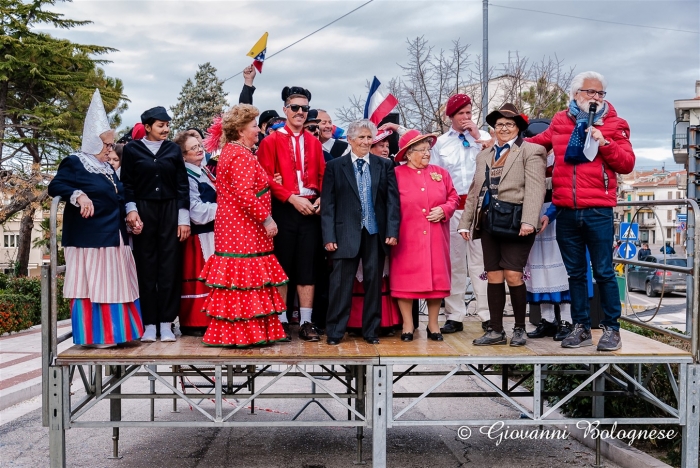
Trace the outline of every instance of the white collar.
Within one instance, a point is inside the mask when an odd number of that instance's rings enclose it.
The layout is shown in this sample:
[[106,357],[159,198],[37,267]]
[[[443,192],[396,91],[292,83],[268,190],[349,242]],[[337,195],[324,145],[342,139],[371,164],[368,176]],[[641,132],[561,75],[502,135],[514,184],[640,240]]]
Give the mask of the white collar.
[[466,138],[472,142],[476,141],[476,139],[468,132],[463,133],[456,130],[452,127],[451,126],[448,132],[448,135],[457,137],[460,135],[464,135],[465,137]]
[[81,151],[76,154],[86,170],[91,173],[102,174],[106,175],[111,176],[113,170],[112,166],[108,163],[99,161],[95,156]]
[[368,153],[362,158],[361,158],[351,151],[350,153],[351,155],[351,160],[353,164],[359,159],[363,159],[366,163],[368,166],[370,162],[369,159],[369,157],[370,153]]
[[185,165],[186,169],[191,171],[195,173],[198,177],[201,176],[202,170],[201,166],[199,166],[186,162],[185,161]]
[[[516,137],[507,142],[506,144],[509,145],[510,148],[512,148],[515,142],[518,138],[518,136],[516,136]],[[495,146],[502,147],[497,144],[493,145]],[[505,146],[504,144],[503,146]]]

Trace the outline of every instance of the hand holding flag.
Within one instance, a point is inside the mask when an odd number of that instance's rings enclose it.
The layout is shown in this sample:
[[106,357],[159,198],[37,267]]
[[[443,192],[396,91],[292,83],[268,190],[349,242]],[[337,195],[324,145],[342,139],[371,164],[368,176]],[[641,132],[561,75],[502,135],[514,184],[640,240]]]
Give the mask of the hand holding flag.
[[263,35],[256,43],[247,55],[248,56],[254,58],[253,66],[260,72],[262,72],[262,68],[265,58],[267,43],[268,34],[266,31]]

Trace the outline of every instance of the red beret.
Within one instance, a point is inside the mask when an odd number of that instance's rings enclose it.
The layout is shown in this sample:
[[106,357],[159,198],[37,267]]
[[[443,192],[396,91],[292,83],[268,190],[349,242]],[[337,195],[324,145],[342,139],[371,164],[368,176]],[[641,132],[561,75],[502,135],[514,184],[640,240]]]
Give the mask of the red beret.
[[446,116],[451,117],[464,107],[471,104],[471,100],[469,96],[465,94],[455,94],[448,99],[446,106]]

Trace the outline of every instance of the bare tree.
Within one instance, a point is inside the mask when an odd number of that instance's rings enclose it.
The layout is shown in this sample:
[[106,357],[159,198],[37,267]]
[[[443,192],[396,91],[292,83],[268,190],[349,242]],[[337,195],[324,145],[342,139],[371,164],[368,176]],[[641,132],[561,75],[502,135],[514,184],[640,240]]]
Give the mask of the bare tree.
[[[428,40],[423,36],[406,40],[408,59],[405,65],[399,64],[403,72],[402,76],[393,78],[388,83],[387,88],[399,101],[396,111],[400,114],[400,120],[405,126],[427,132],[445,132],[450,124],[444,112],[447,99],[456,92],[467,93],[472,99],[473,118],[481,124],[484,118],[481,114],[483,99],[487,100],[487,109],[492,110],[510,101],[530,117],[550,117],[559,110],[566,108],[568,102],[567,91],[573,76],[573,67],[567,70],[563,67],[563,61],[557,57],[543,57],[539,62],[531,63],[527,57],[522,57],[516,52],[513,59],[499,69],[490,66],[487,79],[489,83],[487,96],[482,96],[482,56],[476,55],[472,60],[468,51],[470,45],[461,43],[459,39],[455,40],[449,50],[436,51],[428,44]],[[351,96],[348,105],[338,109],[336,114],[340,122],[346,124],[363,116],[366,96]]]

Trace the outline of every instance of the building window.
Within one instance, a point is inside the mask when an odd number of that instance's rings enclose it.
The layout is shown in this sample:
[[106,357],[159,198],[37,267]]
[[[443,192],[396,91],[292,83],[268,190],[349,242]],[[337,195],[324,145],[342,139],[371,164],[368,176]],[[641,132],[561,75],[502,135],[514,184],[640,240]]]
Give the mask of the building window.
[[639,201],[643,201],[644,200],[644,196],[643,195],[639,195]]
[[681,196],[681,192],[679,191],[676,192],[676,197],[677,199],[681,199],[682,198]]
[[668,192],[668,197],[666,197],[670,200],[673,199],[673,192],[671,191]]
[[667,221],[672,221],[673,219],[673,214],[672,216],[673,211],[671,210],[667,210]]
[[4,244],[3,244],[5,248],[15,248],[18,246],[19,240],[19,234],[6,234],[8,233],[4,234]]
[[667,240],[670,240],[672,236],[672,228],[667,228],[667,234],[666,236]]
[[652,212],[648,212],[647,215],[647,219],[653,220],[654,218],[654,213]]

